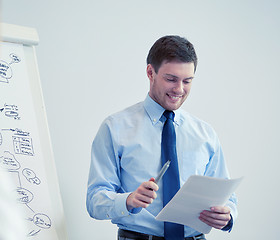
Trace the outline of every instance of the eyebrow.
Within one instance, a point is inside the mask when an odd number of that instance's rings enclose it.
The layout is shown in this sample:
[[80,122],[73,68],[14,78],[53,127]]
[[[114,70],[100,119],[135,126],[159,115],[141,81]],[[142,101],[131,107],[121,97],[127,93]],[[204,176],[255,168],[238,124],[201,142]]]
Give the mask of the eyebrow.
[[[168,77],[172,77],[177,79],[179,78],[175,75],[169,74],[164,74],[164,76]],[[186,78],[182,79],[184,80],[190,80],[194,78],[194,76]]]

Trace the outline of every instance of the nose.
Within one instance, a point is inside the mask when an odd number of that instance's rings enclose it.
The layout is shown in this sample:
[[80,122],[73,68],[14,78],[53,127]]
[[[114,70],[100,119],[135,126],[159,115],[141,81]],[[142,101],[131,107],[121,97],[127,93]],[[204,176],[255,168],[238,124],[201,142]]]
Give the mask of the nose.
[[180,81],[176,82],[176,87],[175,85],[173,89],[176,94],[183,94],[184,92],[184,87],[183,82]]

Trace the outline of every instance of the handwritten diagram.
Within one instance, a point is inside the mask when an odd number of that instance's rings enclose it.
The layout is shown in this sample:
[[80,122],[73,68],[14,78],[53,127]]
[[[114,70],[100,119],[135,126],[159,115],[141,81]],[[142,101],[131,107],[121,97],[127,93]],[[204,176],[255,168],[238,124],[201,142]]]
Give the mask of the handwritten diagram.
[[1,60],[0,61],[0,82],[9,83],[9,79],[12,78],[13,74],[12,68],[11,65],[15,63],[19,63],[21,61],[19,57],[16,54],[12,53],[10,54],[10,58],[13,60],[9,63],[5,62],[7,61]]
[[14,155],[9,152],[10,151],[5,151],[3,156],[0,157],[0,161],[1,167],[9,171],[15,171],[19,169],[20,167],[20,163],[15,159]]
[[38,185],[42,182],[40,180],[36,175],[31,169],[26,168],[24,169],[23,169],[22,173],[28,182],[29,181],[31,183]]
[[[4,42],[0,42],[0,109],[0,167],[7,171],[13,183],[11,191],[15,193],[17,201],[23,211],[23,218],[26,223],[26,235],[29,239],[36,240],[45,240],[47,239],[58,240],[58,236],[56,231],[55,214],[52,208],[50,194],[50,190],[47,177],[52,177],[52,172],[46,169],[44,151],[50,151],[41,144],[41,134],[40,129],[45,129],[44,125],[38,125],[37,119],[37,115],[44,114],[37,106],[38,99],[34,98],[33,90],[37,79],[31,80],[28,69],[29,63],[26,58],[31,58],[25,51],[25,45]],[[52,159],[47,160],[52,162]]]
[[27,136],[23,135],[24,136],[16,134],[13,137],[13,141],[14,149],[16,154],[21,154],[33,156],[34,154],[33,148],[32,139]]
[[16,154],[20,154],[32,156],[34,155],[33,145],[32,142],[32,138],[29,137],[30,133],[29,132],[25,132],[20,129],[16,128],[17,129],[1,129],[4,131],[9,131],[14,132],[13,137],[12,135],[14,150]]
[[13,104],[7,104],[5,103],[3,107],[0,107],[0,113],[3,113],[6,117],[11,118],[16,120],[20,120],[21,119],[19,115],[19,110],[18,106],[17,106]]
[[43,229],[47,229],[51,227],[51,222],[50,218],[46,215],[41,213],[38,213],[34,215],[33,218],[29,218],[28,220],[34,223],[34,225],[38,227],[38,229],[37,230],[33,230],[27,234],[29,235],[27,236],[34,236],[40,232],[42,228]]
[[[35,197],[32,191],[28,189],[28,186],[33,185],[37,185],[37,186],[41,184],[41,180],[39,178],[33,170],[29,168],[24,168],[21,172],[21,164],[16,158],[14,154],[8,151],[4,151],[4,154],[1,156],[0,154],[0,167],[6,169],[7,171],[16,175],[17,182],[16,184],[17,186],[15,190],[16,192],[18,202],[25,205],[31,213],[27,220],[28,221],[33,223],[32,229],[26,235],[30,237],[37,235],[42,229],[49,229],[52,225],[51,220],[47,214],[39,213],[34,211],[30,206],[30,205]],[[23,182],[28,183],[27,186],[23,187]]]

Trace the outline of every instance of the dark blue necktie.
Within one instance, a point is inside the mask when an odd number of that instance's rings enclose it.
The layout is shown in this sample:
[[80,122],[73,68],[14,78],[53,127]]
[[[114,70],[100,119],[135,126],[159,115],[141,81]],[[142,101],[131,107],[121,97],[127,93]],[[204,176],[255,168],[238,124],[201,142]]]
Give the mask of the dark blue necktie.
[[[164,206],[169,202],[179,189],[180,187],[179,175],[177,155],[176,148],[176,135],[173,123],[174,119],[174,112],[166,110],[163,114],[166,118],[163,128],[162,135],[161,151],[162,159],[162,166],[166,161],[171,160],[170,166],[167,171],[163,177],[163,202]],[[166,240],[184,240],[184,226],[182,225],[168,222],[164,222],[164,236]]]

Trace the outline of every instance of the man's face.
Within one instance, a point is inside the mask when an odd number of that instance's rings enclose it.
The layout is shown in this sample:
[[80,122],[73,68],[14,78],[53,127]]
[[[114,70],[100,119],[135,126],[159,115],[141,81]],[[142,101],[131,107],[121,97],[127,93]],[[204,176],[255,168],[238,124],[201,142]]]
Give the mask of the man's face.
[[155,73],[154,69],[150,63],[147,67],[147,74],[150,80],[150,90],[149,94],[151,98],[167,110],[172,111],[178,109],[184,102],[189,94],[194,76],[194,63],[170,62],[163,62],[159,69],[158,68],[158,73]]

